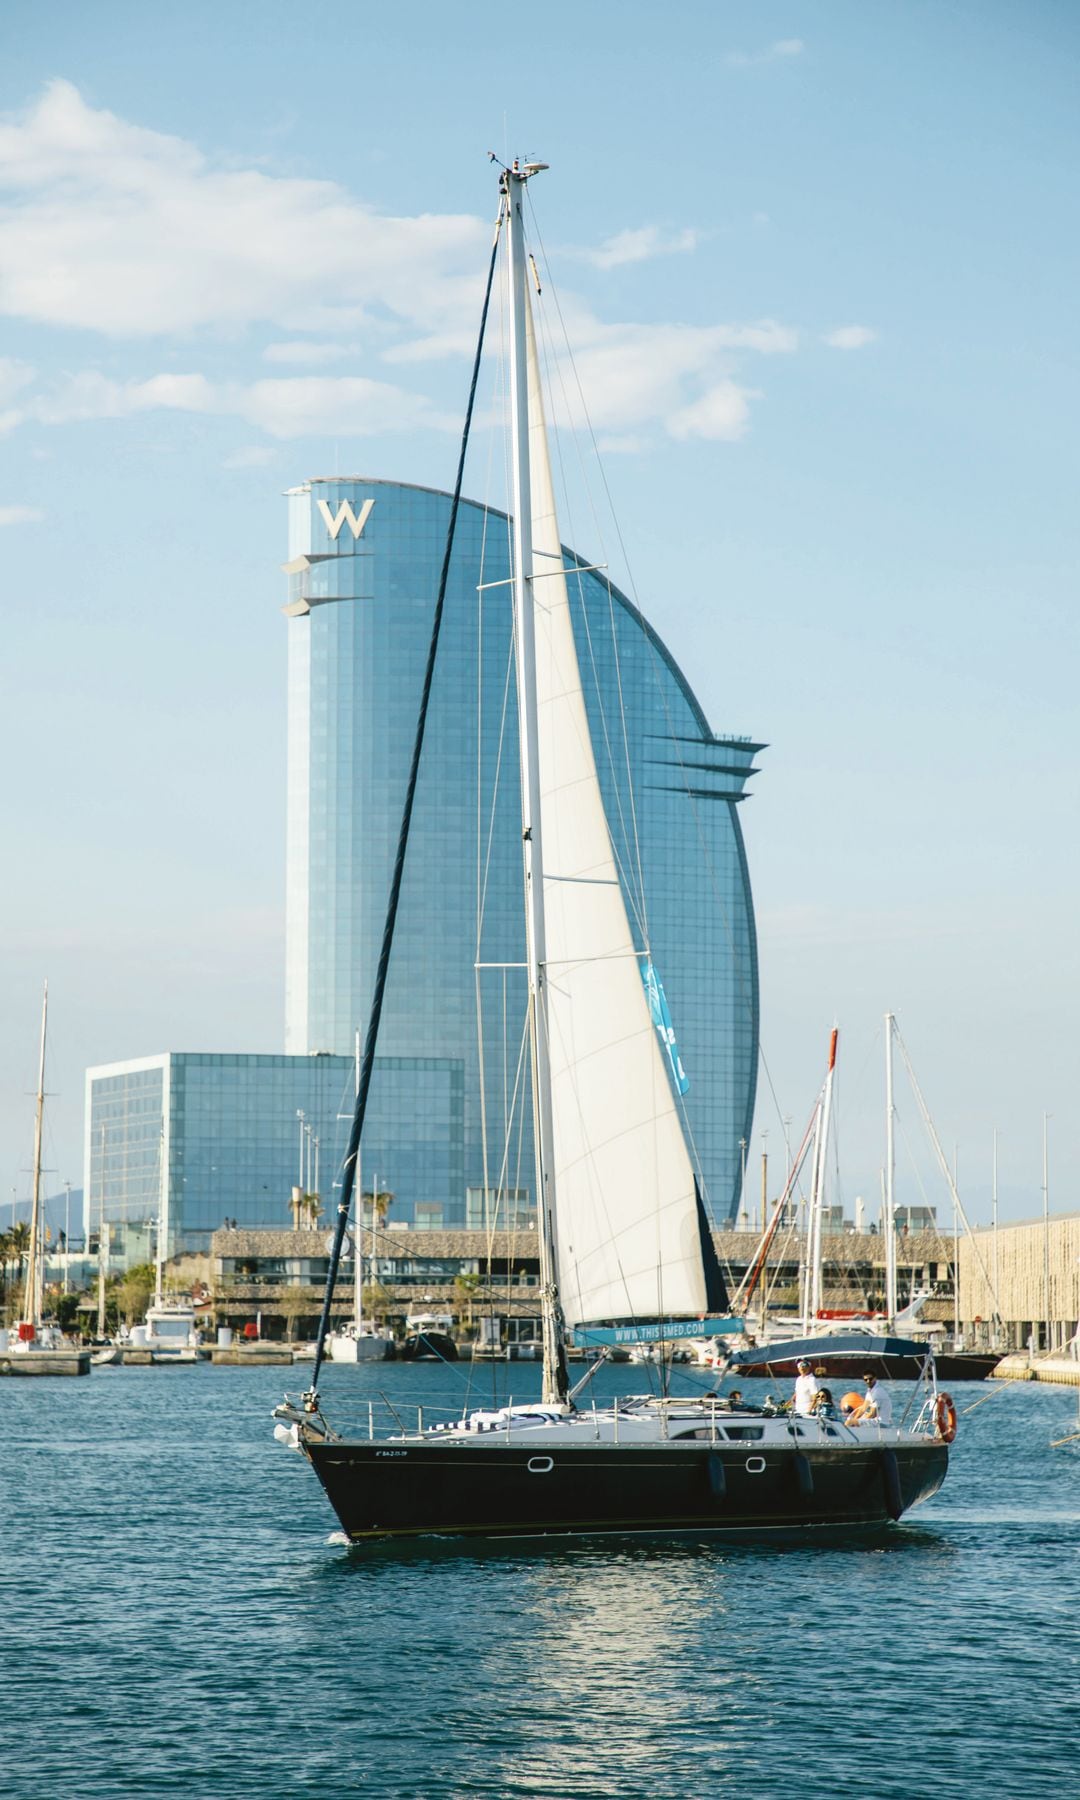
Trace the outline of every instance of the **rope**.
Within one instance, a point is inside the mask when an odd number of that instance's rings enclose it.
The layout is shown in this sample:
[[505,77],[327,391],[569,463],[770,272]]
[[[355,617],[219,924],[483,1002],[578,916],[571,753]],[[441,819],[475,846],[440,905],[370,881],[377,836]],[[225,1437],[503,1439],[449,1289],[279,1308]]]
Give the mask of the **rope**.
[[305,1405],[310,1411],[317,1407],[317,1389],[333,1297],[350,1210],[358,1155],[374,1063],[376,1045],[395,926],[436,659],[474,405],[503,215],[501,209],[494,235],[441,570],[405,800],[357,1092],[354,1115],[343,1170],[338,1216],[317,1337],[311,1388],[305,1396]]

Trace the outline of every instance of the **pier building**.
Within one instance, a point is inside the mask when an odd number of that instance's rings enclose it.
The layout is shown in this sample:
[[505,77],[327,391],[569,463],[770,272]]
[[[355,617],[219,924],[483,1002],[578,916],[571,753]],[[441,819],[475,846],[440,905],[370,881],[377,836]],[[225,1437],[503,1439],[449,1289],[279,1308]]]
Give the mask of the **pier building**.
[[1077,1333],[1080,1316],[1080,1212],[1015,1221],[977,1230],[959,1243],[959,1317],[968,1343],[988,1342],[995,1311],[999,1311],[1007,1347],[1012,1351],[1062,1352]]
[[[356,1039],[367,1022],[451,500],[447,494],[402,483],[353,478],[310,480],[288,493],[288,719],[285,1054],[275,1055],[162,1054],[88,1071],[84,1182],[87,1231],[106,1218],[133,1256],[146,1252],[151,1219],[164,1217],[170,1249],[204,1248],[225,1217],[250,1226],[283,1224],[301,1169],[299,1114],[319,1140],[319,1190],[329,1213],[351,1095]],[[432,1231],[477,1223],[477,1196],[494,1186],[515,1192],[517,1212],[529,1214],[533,1176],[529,1086],[521,1062],[525,1010],[520,836],[507,518],[465,501],[458,525],[365,1143],[365,1160],[394,1192],[397,1221]],[[688,1086],[684,1103],[707,1206],[718,1225],[734,1219],[754,1105],[758,1043],[758,970],[750,881],[738,813],[760,744],[714,733],[684,674],[641,612],[583,557],[564,551],[597,766],[630,920],[663,985]]]
[[[373,1227],[370,1207],[361,1241],[366,1285],[376,1288],[381,1315],[399,1330],[409,1313],[428,1309],[451,1312],[463,1331],[489,1308],[503,1319],[503,1342],[532,1341],[539,1333],[539,1248],[535,1229],[414,1231],[390,1219]],[[329,1268],[325,1230],[224,1230],[213,1234],[207,1276],[213,1300],[213,1322],[241,1331],[257,1322],[261,1337],[313,1337]],[[879,1307],[884,1303],[885,1255],[881,1234],[849,1232],[824,1239],[825,1304],[837,1307]],[[944,1326],[953,1313],[951,1244],[934,1231],[897,1240],[901,1297],[931,1285],[935,1296],[924,1309],[925,1322]],[[772,1302],[794,1319],[798,1302],[800,1239],[791,1232],[769,1263]],[[713,1233],[714,1246],[733,1292],[754,1261],[761,1242],[757,1231],[719,1230]],[[355,1272],[351,1247],[339,1273],[334,1320],[352,1317]]]

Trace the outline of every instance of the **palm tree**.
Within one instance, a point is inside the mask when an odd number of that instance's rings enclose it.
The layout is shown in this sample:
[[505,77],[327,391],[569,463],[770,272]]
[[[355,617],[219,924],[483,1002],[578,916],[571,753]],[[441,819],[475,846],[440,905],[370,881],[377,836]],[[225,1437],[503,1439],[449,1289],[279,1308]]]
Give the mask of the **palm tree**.
[[467,1309],[467,1322],[470,1330],[473,1324],[473,1305],[476,1293],[480,1285],[480,1275],[475,1272],[463,1272],[454,1277],[454,1283],[461,1305]]
[[7,1315],[8,1285],[8,1272],[9,1264],[15,1260],[15,1255],[12,1235],[10,1231],[0,1233],[0,1279],[2,1279],[2,1300],[0,1300],[0,1316],[6,1323]]
[[279,1303],[285,1316],[285,1335],[289,1342],[297,1338],[297,1321],[317,1308],[317,1298],[310,1289],[294,1283],[283,1288],[279,1296]]
[[9,1247],[9,1259],[16,1269],[16,1286],[21,1286],[23,1282],[23,1268],[30,1249],[30,1228],[26,1221],[18,1221],[8,1233]]

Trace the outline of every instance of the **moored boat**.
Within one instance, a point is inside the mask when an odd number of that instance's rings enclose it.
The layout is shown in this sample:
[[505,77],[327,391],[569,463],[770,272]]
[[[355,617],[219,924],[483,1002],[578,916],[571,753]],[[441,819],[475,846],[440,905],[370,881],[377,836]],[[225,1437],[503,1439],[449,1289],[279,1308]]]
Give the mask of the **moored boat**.
[[159,1260],[158,1288],[154,1301],[148,1308],[143,1323],[132,1328],[128,1342],[123,1351],[122,1360],[133,1363],[150,1363],[156,1365],[194,1365],[200,1358],[200,1341],[194,1303],[188,1298],[180,1296],[165,1296],[161,1290],[161,1273]]
[[453,1320],[451,1314],[433,1313],[422,1313],[406,1316],[406,1336],[396,1347],[395,1354],[400,1360],[453,1362],[458,1359],[458,1348],[451,1335]]
[[42,1150],[45,1091],[44,1085],[48,1011],[48,981],[44,985],[40,1041],[39,1073],[36,1100],[31,1209],[22,1316],[12,1328],[0,1331],[0,1376],[16,1377],[89,1375],[91,1368],[90,1351],[71,1344],[56,1324],[44,1319],[44,1297],[43,1262],[45,1233],[41,1201]]

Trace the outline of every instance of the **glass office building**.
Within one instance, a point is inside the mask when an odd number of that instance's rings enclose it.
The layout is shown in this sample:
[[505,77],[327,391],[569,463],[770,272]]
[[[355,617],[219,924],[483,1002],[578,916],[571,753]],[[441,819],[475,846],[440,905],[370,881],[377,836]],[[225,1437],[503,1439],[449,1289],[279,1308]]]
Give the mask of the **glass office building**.
[[[88,1071],[86,1105],[85,1218],[88,1234],[96,1238],[103,1219],[109,1226],[111,1256],[119,1267],[153,1259],[158,1218],[163,1219],[170,1252],[208,1248],[210,1234],[230,1220],[242,1229],[290,1226],[292,1189],[319,1194],[328,1228],[332,1223],[356,1091],[354,1057],[186,1053],[168,1053]],[[461,1193],[464,1219],[464,1071],[459,1060],[431,1058],[377,1060],[360,1169],[361,1191],[392,1192],[388,1222],[443,1224],[443,1195]],[[389,1176],[394,1148],[407,1130],[410,1143],[410,1170],[419,1190],[401,1205]],[[402,1117],[401,1096],[409,1096],[409,1117]],[[427,1194],[440,1196],[436,1208],[424,1205]]]
[[[347,1054],[368,1017],[450,507],[448,494],[393,482],[312,480],[289,493],[289,717],[286,1049]],[[464,1070],[463,1155],[467,1186],[518,1189],[533,1184],[531,1132],[518,1069],[525,1010],[519,792],[506,515],[466,502],[460,512],[379,1046],[390,1058],[449,1058]],[[759,744],[713,734],[684,676],[637,608],[567,550],[579,656],[599,774],[631,919],[664,984],[689,1085],[685,1114],[711,1214],[721,1223],[738,1205],[741,1153],[753,1116],[758,1024],[756,947],[750,887],[737,811]],[[410,1144],[421,1106],[403,1091],[396,1100],[406,1130],[394,1153],[390,1184],[442,1211],[445,1226],[465,1224],[465,1192],[423,1195]]]
[[[356,1042],[368,1018],[451,502],[449,495],[400,483],[315,479],[289,493],[286,1055],[165,1054],[88,1071],[84,1184],[86,1230],[109,1220],[120,1264],[146,1258],[156,1217],[165,1216],[170,1250],[202,1248],[227,1217],[246,1227],[287,1225],[292,1186],[317,1187],[330,1219],[354,1091]],[[361,1181],[394,1193],[391,1221],[423,1228],[475,1226],[501,1193],[497,1224],[530,1219],[534,1179],[528,1070],[523,1054],[525,1002],[519,790],[506,515],[464,502],[459,520],[362,1155]],[[759,744],[714,734],[674,660],[633,604],[567,551],[578,648],[598,770],[632,926],[662,979],[686,1075],[685,1120],[710,1213],[718,1225],[734,1217],[754,1102],[758,1033],[757,961],[751,894],[737,811]]]

